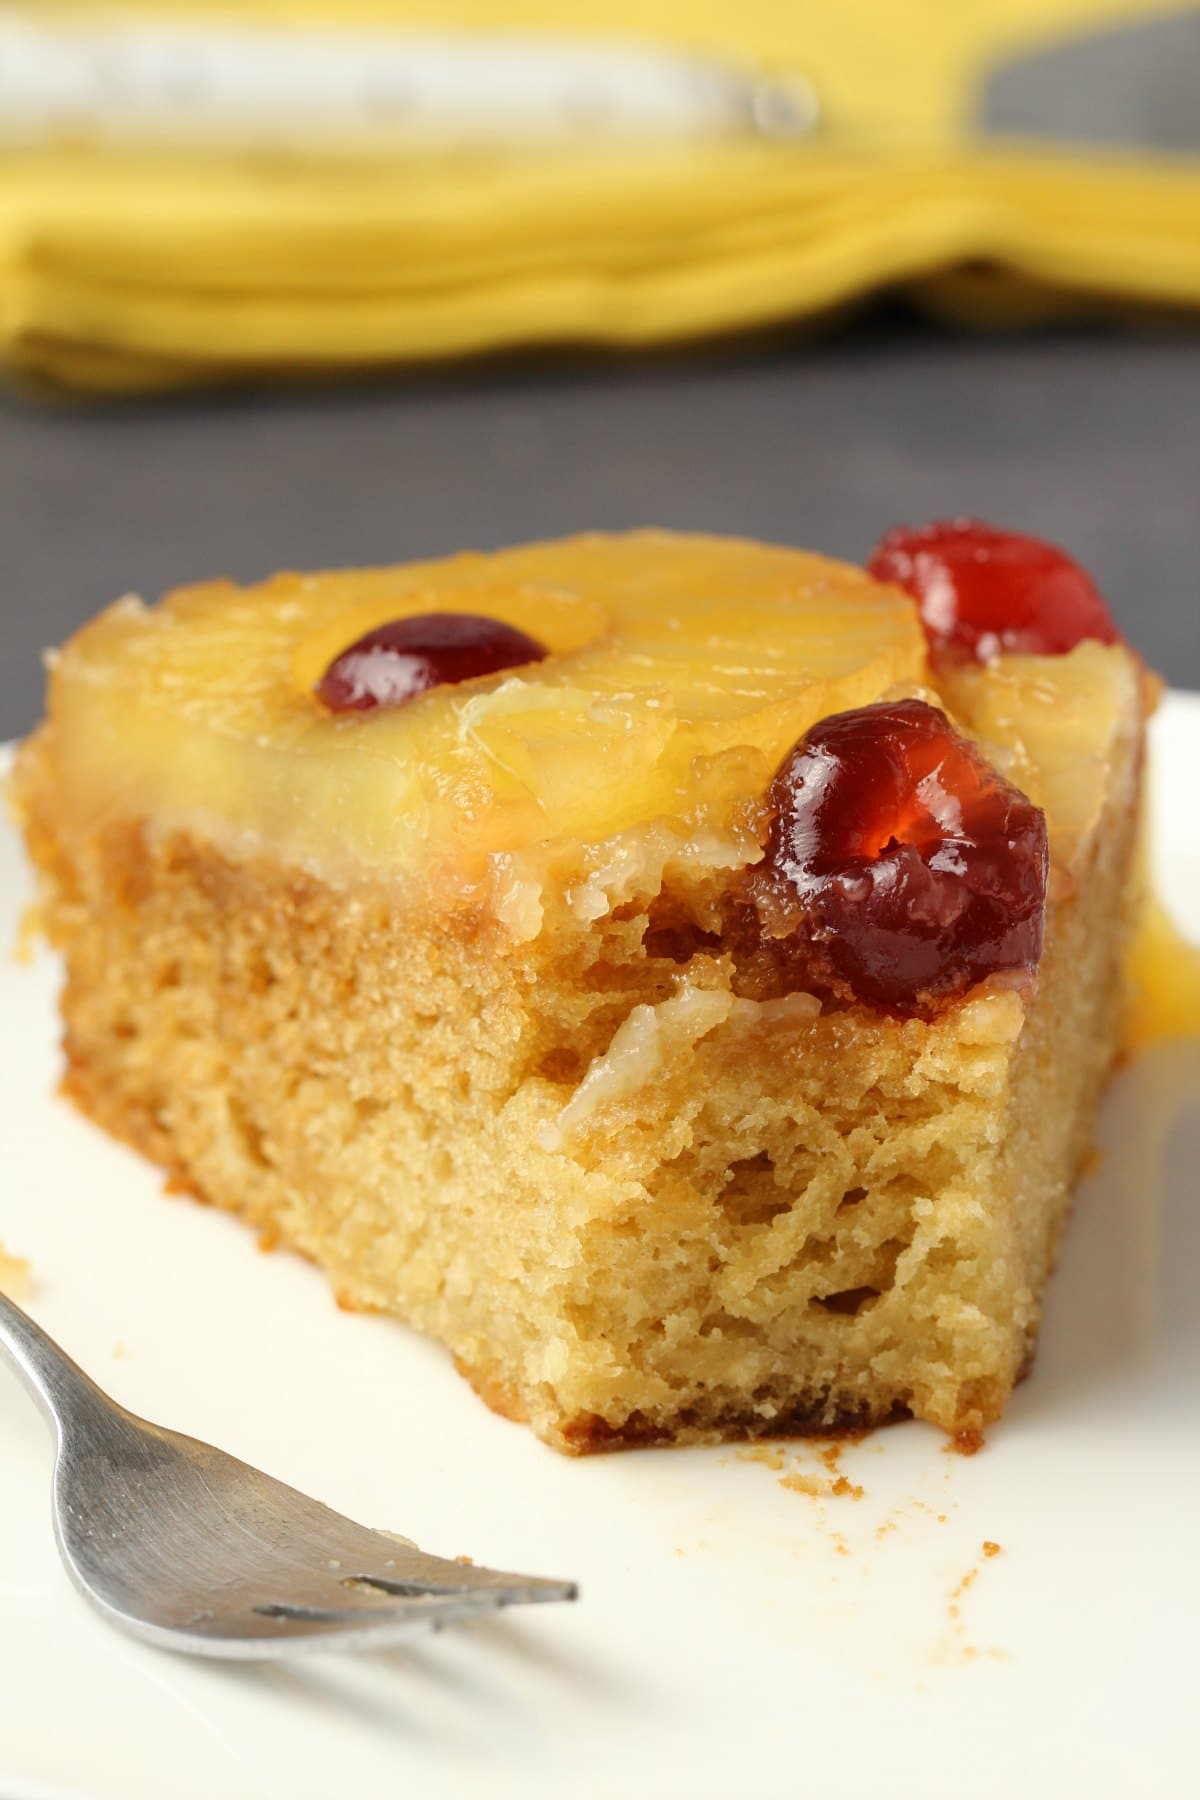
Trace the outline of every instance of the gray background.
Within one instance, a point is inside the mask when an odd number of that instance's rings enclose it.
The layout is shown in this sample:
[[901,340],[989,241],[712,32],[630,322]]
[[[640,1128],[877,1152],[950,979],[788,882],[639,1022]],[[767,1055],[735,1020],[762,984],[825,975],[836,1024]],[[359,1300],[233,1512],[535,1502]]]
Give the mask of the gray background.
[[952,338],[885,312],[825,340],[757,346],[673,361],[621,366],[598,361],[470,370],[362,389],[285,394],[241,394],[114,407],[40,407],[14,398],[0,403],[0,740],[28,729],[41,707],[39,652],[117,594],[134,589],[151,598],[173,583],[222,573],[249,580],[279,568],[382,562],[587,528],[650,524],[756,534],[860,560],[888,524],[968,511],[1060,540],[1095,571],[1124,630],[1175,686],[1200,686],[1200,337],[1183,330],[1136,336],[1089,330],[1021,338]]

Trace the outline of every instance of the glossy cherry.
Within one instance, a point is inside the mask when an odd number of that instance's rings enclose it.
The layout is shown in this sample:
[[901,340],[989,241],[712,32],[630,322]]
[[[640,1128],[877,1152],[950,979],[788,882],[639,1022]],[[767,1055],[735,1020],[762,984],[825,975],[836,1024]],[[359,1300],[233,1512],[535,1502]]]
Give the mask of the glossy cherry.
[[1001,652],[1062,655],[1087,638],[1111,644],[1121,639],[1105,603],[1088,574],[1061,549],[1034,537],[999,529],[973,519],[955,519],[914,528],[900,527],[885,535],[870,559],[868,572],[878,580],[903,588],[917,600],[927,637],[934,652],[987,661]]
[[497,619],[469,613],[435,612],[392,620],[361,636],[330,663],[314,692],[335,713],[399,707],[434,686],[455,683],[542,661],[548,653],[545,647],[524,632]]
[[1031,971],[1041,955],[1048,862],[1045,816],[954,730],[944,712],[917,699],[908,699],[837,714],[816,724],[785,758],[767,792],[770,820],[765,860],[751,875],[749,891],[764,933],[794,966],[794,980],[903,1016],[927,1012],[997,971]]

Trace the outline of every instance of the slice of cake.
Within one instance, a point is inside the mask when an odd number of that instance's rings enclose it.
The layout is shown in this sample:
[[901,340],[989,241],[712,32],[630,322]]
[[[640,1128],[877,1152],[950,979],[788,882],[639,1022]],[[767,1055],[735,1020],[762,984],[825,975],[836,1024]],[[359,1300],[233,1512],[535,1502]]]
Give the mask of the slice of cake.
[[1148,684],[1081,570],[1035,541],[958,523],[889,537],[868,573],[789,549],[660,533],[596,536],[410,567],[185,588],[152,607],[118,601],[52,659],[48,720],[20,752],[14,794],[42,884],[40,919],[65,958],[66,1090],[93,1118],[158,1161],[184,1187],[321,1263],[344,1306],[388,1310],[443,1341],[484,1398],[564,1450],[858,1425],[909,1412],[970,1435],[997,1417],[1033,1350],[1041,1298],[1117,1039]]

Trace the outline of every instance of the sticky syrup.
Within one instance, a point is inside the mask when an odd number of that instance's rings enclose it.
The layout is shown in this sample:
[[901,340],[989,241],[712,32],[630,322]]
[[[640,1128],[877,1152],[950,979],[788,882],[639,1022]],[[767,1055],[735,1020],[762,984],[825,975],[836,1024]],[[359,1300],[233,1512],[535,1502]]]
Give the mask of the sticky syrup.
[[1125,1031],[1126,1047],[1132,1052],[1161,1041],[1200,1037],[1200,947],[1183,936],[1159,899],[1148,900],[1132,941],[1129,960],[1131,1000]]

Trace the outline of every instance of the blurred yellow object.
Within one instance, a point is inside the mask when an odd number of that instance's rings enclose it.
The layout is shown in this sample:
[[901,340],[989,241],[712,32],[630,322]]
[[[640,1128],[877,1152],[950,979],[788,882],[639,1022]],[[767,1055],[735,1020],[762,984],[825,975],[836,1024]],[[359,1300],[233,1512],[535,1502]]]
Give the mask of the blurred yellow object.
[[[83,127],[0,149],[0,354],[13,372],[73,389],[128,390],[442,357],[542,342],[642,345],[797,319],[886,285],[907,284],[950,316],[988,320],[1074,297],[1195,307],[1200,301],[1200,155],[1002,138],[977,129],[982,83],[997,63],[1046,45],[1194,8],[1101,0],[833,0],[822,7],[776,0],[454,0],[441,4],[242,3],[236,8],[123,6],[124,23],[202,18],[210,33],[297,28],[347,36],[380,30],[651,44],[746,74],[809,82],[821,109],[816,131],[797,137],[726,133],[519,144],[330,148],[323,140],[264,150],[101,143]],[[37,19],[64,29],[110,17],[107,8],[39,6]]]
[[1126,1046],[1131,1052],[1156,1042],[1200,1037],[1200,949],[1182,934],[1161,902],[1151,896],[1133,941],[1129,972],[1132,1001],[1125,1034]]

